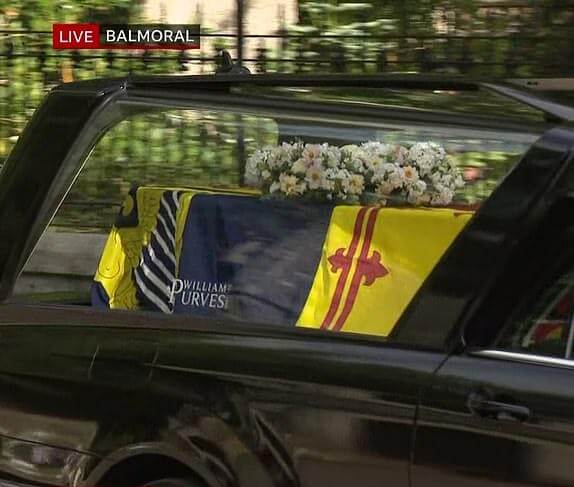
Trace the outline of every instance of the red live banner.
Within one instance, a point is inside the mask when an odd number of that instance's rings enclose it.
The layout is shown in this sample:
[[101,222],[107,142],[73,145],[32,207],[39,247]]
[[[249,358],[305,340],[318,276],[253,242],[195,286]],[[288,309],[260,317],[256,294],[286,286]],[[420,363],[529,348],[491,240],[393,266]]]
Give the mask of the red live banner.
[[200,48],[200,26],[196,24],[139,24],[135,25],[115,24],[103,24],[81,23],[76,24],[56,23],[52,27],[53,49],[176,49],[180,50]]
[[53,46],[54,49],[97,49],[101,48],[100,43],[100,33],[99,24],[79,23],[75,24],[55,23],[52,28]]

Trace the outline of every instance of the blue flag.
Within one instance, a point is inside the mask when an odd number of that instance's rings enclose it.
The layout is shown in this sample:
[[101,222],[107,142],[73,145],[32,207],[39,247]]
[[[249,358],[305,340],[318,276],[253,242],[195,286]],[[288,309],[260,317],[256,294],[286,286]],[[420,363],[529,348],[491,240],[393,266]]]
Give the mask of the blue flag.
[[223,195],[195,195],[192,200],[184,230],[178,275],[171,289],[171,300],[174,313],[188,313],[207,316],[224,316],[242,320],[282,325],[295,325],[313,282],[321,257],[321,252],[333,207],[326,205],[310,205],[299,202],[265,200],[243,196]]

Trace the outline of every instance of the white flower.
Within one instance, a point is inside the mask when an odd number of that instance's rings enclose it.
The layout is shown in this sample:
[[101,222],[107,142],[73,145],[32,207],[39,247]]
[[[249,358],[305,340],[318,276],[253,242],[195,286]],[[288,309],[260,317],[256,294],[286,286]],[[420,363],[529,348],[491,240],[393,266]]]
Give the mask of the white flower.
[[283,193],[287,194],[291,194],[295,191],[295,187],[298,181],[297,177],[293,176],[283,173],[281,173],[279,177],[280,189]]
[[395,167],[388,175],[388,180],[394,187],[395,188],[400,188],[403,184],[405,179],[403,167]]
[[315,163],[320,161],[323,149],[321,145],[317,144],[306,144],[304,148],[302,156],[307,166],[309,166]]
[[334,180],[336,179],[340,169],[336,168],[328,168],[324,170],[324,177],[330,180]]
[[305,162],[303,158],[300,158],[295,161],[291,167],[291,172],[294,174],[304,174],[306,171],[306,166]]
[[443,201],[447,201],[446,202],[445,204],[449,204],[452,200],[454,196],[454,192],[449,188],[444,188],[440,193],[440,195]]
[[425,192],[427,188],[427,184],[423,181],[422,180],[418,180],[413,183],[409,185],[408,189],[409,193],[411,193],[415,195],[420,196]]
[[392,154],[394,150],[394,146],[390,144],[386,144],[378,141],[370,141],[362,144],[361,147],[362,149],[371,154],[375,154],[380,157],[384,157]]
[[441,191],[436,194],[432,195],[431,200],[431,204],[436,205],[446,205],[450,204],[454,195],[454,192],[448,188],[442,188]]
[[412,145],[408,152],[408,157],[410,161],[415,162],[422,157],[428,152],[428,143],[424,142],[420,142]]
[[276,148],[269,152],[267,157],[265,161],[269,169],[277,169],[281,167],[285,159],[281,155],[281,151]]
[[332,146],[328,146],[323,150],[323,154],[326,163],[328,167],[338,167],[341,161],[341,151],[338,147]]
[[430,179],[434,186],[435,184],[435,186],[441,184],[442,184],[442,174],[439,172],[435,172],[430,175]]
[[323,180],[323,171],[321,167],[317,165],[313,165],[306,170],[305,180],[308,184],[309,189],[313,190],[320,188]]
[[397,145],[395,149],[394,157],[397,164],[402,165],[408,161],[408,157],[409,151],[404,147],[400,145]]
[[376,190],[385,194],[390,194],[393,190],[401,188],[405,182],[404,169],[393,163],[384,163],[377,167],[376,171],[371,179],[374,184],[381,186]]
[[333,191],[335,187],[335,181],[334,181],[327,176],[326,172],[324,172],[322,178],[321,177],[320,189],[324,190],[325,191]]
[[421,204],[430,201],[430,197],[428,198],[425,197],[425,192],[427,188],[427,184],[423,181],[419,179],[415,181],[410,181],[407,185],[407,201],[413,204]]
[[359,174],[352,174],[348,181],[348,192],[353,195],[361,195],[364,190],[364,177]]
[[361,173],[364,171],[363,161],[360,157],[353,157],[347,160],[347,162],[346,166],[349,170],[354,172]]
[[362,161],[366,170],[369,171],[375,172],[379,166],[382,162],[382,158],[377,155],[372,155],[367,153]]
[[392,144],[386,144],[376,141],[364,142],[361,146],[362,152],[363,150],[362,160],[366,170],[371,171],[376,171],[378,166],[384,162],[392,158],[395,148]]
[[278,192],[280,190],[280,186],[281,186],[279,182],[275,181],[270,186],[269,192],[272,193]]
[[385,179],[386,175],[386,172],[380,167],[378,167],[376,171],[374,173],[371,178],[371,181],[376,184],[376,183],[380,182]]
[[415,205],[423,205],[428,204],[431,202],[431,198],[429,194],[428,193],[424,193],[420,195],[418,195],[414,193],[409,193],[407,197],[408,202]]
[[281,146],[282,153],[283,153],[286,158],[291,158],[295,156],[295,153],[297,149],[297,144],[292,144],[285,142],[283,142]]
[[360,147],[356,145],[350,144],[341,147],[341,152],[346,156],[351,158],[362,152]]
[[261,172],[261,177],[263,180],[267,180],[271,178],[271,172],[266,169]]
[[376,190],[377,194],[381,195],[386,196],[391,194],[395,188],[394,187],[390,182],[386,181],[382,181],[376,188]]
[[250,186],[257,186],[260,182],[260,168],[264,159],[264,154],[262,150],[257,150],[249,157],[246,163],[245,178],[245,183]]
[[334,178],[339,181],[341,190],[339,194],[344,197],[349,190],[350,180],[351,175],[348,170],[344,169],[340,169],[335,172]]
[[384,164],[380,165],[378,169],[384,173],[389,173],[399,169],[396,164],[392,163],[382,163]]
[[446,152],[442,146],[434,142],[420,142],[412,145],[409,151],[409,156],[413,162],[425,155],[430,155],[432,159],[436,160],[437,162],[441,162],[445,158]]
[[302,194],[306,188],[305,182],[299,183],[296,176],[289,175],[285,173],[281,173],[279,177],[280,191],[289,196],[297,194]]
[[405,182],[408,184],[418,181],[419,177],[418,171],[413,167],[411,166],[405,166],[403,169],[403,173]]
[[434,163],[433,155],[426,154],[421,157],[415,161],[411,161],[419,168],[421,175],[427,175],[432,170]]
[[339,158],[328,156],[326,159],[326,163],[327,167],[332,168],[336,168],[340,166],[341,162],[340,156]]
[[440,145],[434,142],[429,142],[429,148],[434,152],[436,160],[440,161],[444,160],[446,156],[446,152],[443,146]]
[[431,200],[431,196],[427,191],[419,196],[418,197],[416,204],[425,205],[426,205],[430,204]]

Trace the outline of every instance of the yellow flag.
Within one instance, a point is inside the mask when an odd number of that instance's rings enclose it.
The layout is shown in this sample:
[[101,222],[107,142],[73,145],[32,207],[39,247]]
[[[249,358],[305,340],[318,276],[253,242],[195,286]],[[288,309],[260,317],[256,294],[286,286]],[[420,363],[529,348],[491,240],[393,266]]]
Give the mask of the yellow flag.
[[[113,309],[137,309],[136,289],[131,276],[131,272],[139,263],[142,247],[147,244],[155,224],[161,196],[165,190],[163,188],[151,187],[149,188],[137,188],[136,195],[138,212],[137,217],[138,226],[121,228],[113,227],[103,251],[94,280],[102,285],[109,299],[109,307]],[[127,195],[122,206],[122,214],[126,216],[134,211],[136,205],[132,195]]]
[[[109,307],[113,309],[135,309],[139,307],[136,297],[136,288],[131,275],[132,271],[139,263],[143,247],[149,243],[150,236],[155,226],[161,198],[165,191],[182,191],[182,196],[179,210],[176,216],[176,262],[178,262],[181,251],[184,227],[192,198],[196,194],[209,194],[216,191],[205,187],[183,188],[172,188],[153,186],[139,187],[135,193],[136,202],[131,194],[127,195],[123,203],[121,211],[124,217],[134,213],[137,206],[136,220],[138,225],[131,227],[113,227],[104,248],[95,276],[94,281],[100,284],[107,295]],[[253,195],[253,191],[242,191],[224,190],[222,194],[230,194]]]
[[322,255],[310,292],[296,326],[387,336],[398,320],[405,308],[439,259],[471,217],[473,213],[446,209],[378,208],[345,206],[337,206],[333,211],[322,251]]

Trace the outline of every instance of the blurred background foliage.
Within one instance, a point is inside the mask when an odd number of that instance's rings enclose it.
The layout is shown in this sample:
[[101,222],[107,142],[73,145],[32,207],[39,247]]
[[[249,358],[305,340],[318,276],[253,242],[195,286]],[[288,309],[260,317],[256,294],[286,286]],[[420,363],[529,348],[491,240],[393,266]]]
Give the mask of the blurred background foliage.
[[[212,73],[219,62],[217,51],[225,47],[254,72],[361,73],[414,72],[496,78],[535,77],[574,77],[574,0],[369,0],[365,1],[253,0],[236,1],[241,15],[234,11],[222,13],[229,21],[220,25],[206,22],[208,8],[217,8],[218,1],[198,3],[193,16],[180,22],[201,22],[204,37],[201,51],[141,51],[55,51],[51,49],[51,26],[53,22],[137,23],[164,20],[168,3],[161,0],[0,0],[0,166],[9,153],[24,126],[47,91],[58,83],[107,76],[121,76],[131,73]],[[241,182],[237,167],[210,163],[228,157],[234,161],[245,156],[254,144],[239,139],[256,128],[256,121],[246,121],[242,127],[229,120],[212,121],[182,120],[165,115],[164,129],[151,130],[150,120],[128,120],[110,132],[91,158],[95,161],[81,181],[77,195],[89,195],[92,200],[106,203],[117,200],[117,191],[125,191],[129,180],[136,179],[135,167],[143,168],[148,184],[181,171],[199,181],[213,182],[218,177],[224,184]],[[514,148],[508,150],[459,152],[456,160],[465,167],[485,169],[468,194],[471,201],[487,194],[518,156],[519,152]],[[380,90],[361,94],[364,101],[397,105],[408,104],[422,108],[441,109],[443,102],[427,93],[405,94],[393,91],[381,99]],[[88,211],[93,221],[104,223],[98,209],[77,198],[77,205],[67,204],[60,222],[74,224]],[[262,37],[251,20],[263,6],[272,7],[277,30]],[[449,108],[478,113],[488,110],[487,100],[458,97],[449,99]],[[540,115],[514,105],[506,114],[532,120]],[[146,18],[146,9],[154,2],[159,4],[160,18]],[[297,23],[285,21],[287,7],[296,9]],[[342,91],[331,95],[343,101],[347,93]],[[246,29],[238,29],[237,19],[244,19]],[[562,92],[561,99],[568,100],[573,96]]]
[[50,31],[52,23],[57,22],[125,23],[138,19],[141,15],[141,8],[142,2],[137,0],[83,0],[79,1],[35,0],[2,0],[1,5],[4,25],[9,24],[10,28],[37,31]]

